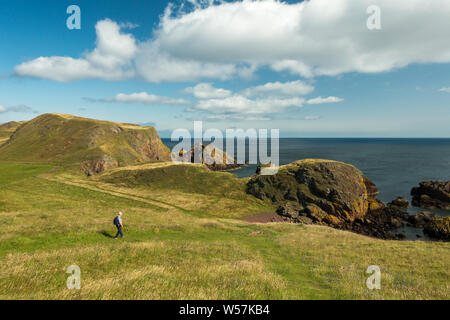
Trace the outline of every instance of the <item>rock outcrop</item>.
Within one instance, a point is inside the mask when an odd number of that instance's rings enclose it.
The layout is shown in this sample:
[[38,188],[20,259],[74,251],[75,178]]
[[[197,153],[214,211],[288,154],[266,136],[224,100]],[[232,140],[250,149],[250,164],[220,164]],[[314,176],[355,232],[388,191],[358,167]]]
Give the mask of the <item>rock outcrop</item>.
[[269,163],[266,164],[258,164],[255,171],[255,174],[260,175],[272,175],[278,172],[278,168],[275,164]]
[[306,159],[280,167],[277,174],[270,176],[253,176],[248,183],[248,192],[260,199],[269,199],[280,206],[279,213],[290,217],[294,220],[306,216],[316,222],[322,222],[334,224],[340,224],[345,221],[352,221],[365,215],[369,207],[369,200],[363,177],[360,171],[351,165],[335,161]]
[[450,210],[450,181],[442,182],[444,181],[424,181],[419,183],[419,187],[416,187],[411,190],[411,194],[413,197],[412,204],[415,206],[432,209],[436,208],[446,210]]
[[392,201],[389,204],[388,202],[388,206],[404,209],[407,209],[409,206],[409,202],[403,197],[398,197]]
[[105,155],[101,158],[96,160],[86,161],[85,161],[81,163],[81,167],[82,171],[86,173],[89,176],[95,175],[107,170],[119,167],[119,164],[117,160],[107,155]]
[[438,218],[439,217],[435,214],[430,212],[423,212],[413,215],[407,217],[408,225],[418,228],[423,228],[432,221]]
[[423,228],[424,234],[428,235],[431,238],[438,240],[450,241],[450,217],[441,217],[434,213],[425,211],[411,216],[407,216],[408,225],[418,228]]
[[214,144],[205,145],[200,143],[197,143],[191,148],[190,152],[187,156],[185,152],[180,152],[179,157],[187,157],[191,163],[203,164],[211,170],[216,171],[223,171],[234,170],[239,168],[243,166],[243,164],[238,164],[236,160],[224,151],[214,146]]
[[345,222],[339,229],[349,230],[361,234],[375,237],[383,239],[402,239],[404,238],[403,234],[395,233],[398,228],[402,227],[408,214],[404,211],[389,207],[384,207],[383,209],[375,211],[369,211],[362,219],[357,219],[351,223]]
[[450,241],[450,217],[444,217],[446,218],[441,218],[435,219],[428,223],[424,228],[424,233],[431,237],[432,238],[440,240],[449,241]]
[[353,231],[362,234],[385,239],[401,238],[393,232],[403,226],[407,216],[406,211],[394,206],[386,206],[376,198],[378,191],[375,184],[368,177],[363,177],[361,172],[351,165],[336,161],[307,159],[298,161],[285,166],[280,167],[277,174],[270,176],[252,176],[247,185],[247,192],[262,200],[267,199],[278,205],[277,213],[293,222],[308,224],[316,224],[325,225],[340,229]]
[[385,207],[384,203],[379,200],[376,198],[379,193],[379,192],[376,186],[369,178],[365,177],[364,178],[364,183],[366,187],[369,204],[369,212],[377,212],[384,209]]

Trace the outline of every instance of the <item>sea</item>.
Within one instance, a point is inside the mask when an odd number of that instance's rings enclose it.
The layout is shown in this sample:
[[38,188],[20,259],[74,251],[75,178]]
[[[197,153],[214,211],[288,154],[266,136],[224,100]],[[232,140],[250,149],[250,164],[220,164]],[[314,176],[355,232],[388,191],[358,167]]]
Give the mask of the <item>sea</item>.
[[[411,201],[410,191],[422,181],[429,180],[450,180],[450,139],[426,138],[283,138],[279,140],[279,157],[281,166],[297,160],[310,158],[325,159],[340,161],[353,165],[362,171],[364,175],[371,179],[376,185],[379,191],[378,199],[387,203],[400,196]],[[239,177],[247,177],[255,174],[256,164],[251,164],[231,172]],[[450,216],[450,211],[424,209],[410,206],[408,213],[413,214],[423,211],[432,211],[442,216]],[[163,138],[164,143],[171,148],[178,143]],[[405,230],[409,234],[418,230]]]

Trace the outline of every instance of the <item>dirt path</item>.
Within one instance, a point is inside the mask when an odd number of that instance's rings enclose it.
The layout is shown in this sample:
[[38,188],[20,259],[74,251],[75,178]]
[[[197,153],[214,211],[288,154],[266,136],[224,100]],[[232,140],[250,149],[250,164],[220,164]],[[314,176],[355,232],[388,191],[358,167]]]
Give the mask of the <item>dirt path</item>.
[[251,223],[267,223],[280,222],[284,222],[286,223],[290,221],[288,219],[277,214],[276,213],[266,212],[267,213],[262,213],[254,215],[241,218],[239,220]]
[[173,205],[154,200],[145,199],[141,197],[135,196],[121,192],[117,192],[103,189],[99,187],[91,185],[73,181],[69,181],[62,179],[47,177],[42,178],[52,181],[83,188],[98,192],[109,194],[115,196],[137,201],[143,202],[151,205],[157,207],[164,209],[172,209],[181,210]]

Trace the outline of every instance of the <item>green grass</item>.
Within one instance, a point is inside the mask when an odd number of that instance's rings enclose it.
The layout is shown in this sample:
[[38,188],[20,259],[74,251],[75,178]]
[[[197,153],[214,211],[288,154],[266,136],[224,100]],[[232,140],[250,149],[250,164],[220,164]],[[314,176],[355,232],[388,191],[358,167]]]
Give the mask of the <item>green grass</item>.
[[24,179],[30,178],[50,170],[53,167],[46,165],[32,165],[26,164],[4,163],[0,163],[0,188],[5,188],[7,184],[20,181]]
[[[180,186],[170,190],[170,180],[166,180],[166,184],[137,186],[126,183],[119,185],[99,179],[88,179],[62,169],[43,166],[7,163],[0,163],[0,263],[0,299],[310,299],[450,299],[450,244],[441,242],[383,241],[325,227],[288,224],[249,224],[234,219],[234,217],[269,208],[265,203],[257,201],[248,204],[235,193],[213,186],[211,193],[194,193],[191,189]],[[367,267],[372,264],[379,265],[382,273],[381,290],[369,291],[365,285]],[[74,264],[81,266],[82,290],[74,291],[66,289],[67,267]],[[124,211],[125,240],[112,240],[115,230],[111,221],[118,210]],[[189,170],[191,182],[198,182],[203,173],[193,175]]]
[[[174,190],[180,192],[207,195],[217,195],[225,197],[253,199],[245,194],[246,184],[246,180],[237,178],[236,176],[227,172],[216,172],[209,170],[206,166],[186,164],[176,164],[168,163],[164,166],[153,168],[153,165],[121,168],[117,170],[112,170],[96,177],[97,180],[102,181],[116,185],[128,187],[143,187],[153,190]],[[155,164],[157,166],[163,164]]]

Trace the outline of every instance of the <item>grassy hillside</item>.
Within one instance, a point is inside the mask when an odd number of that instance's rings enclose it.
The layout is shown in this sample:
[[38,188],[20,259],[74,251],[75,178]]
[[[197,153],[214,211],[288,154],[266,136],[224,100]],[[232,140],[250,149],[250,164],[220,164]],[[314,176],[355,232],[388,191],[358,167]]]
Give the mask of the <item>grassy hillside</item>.
[[[37,299],[326,299],[448,299],[450,290],[450,243],[431,242],[383,241],[325,227],[288,224],[250,224],[234,219],[234,217],[270,209],[266,203],[256,200],[252,203],[239,200],[239,180],[228,176],[230,190],[236,182],[236,195],[213,185],[207,187],[211,192],[193,193],[181,186],[171,190],[171,169],[181,178],[178,183],[200,183],[204,174],[202,168],[194,166],[187,168],[154,164],[154,172],[148,167],[142,172],[144,185],[136,185],[116,170],[107,178],[107,173],[89,178],[54,166],[5,163],[0,163],[0,214],[2,221],[0,234],[0,299],[26,298]],[[373,264],[380,265],[382,274],[380,291],[369,291],[365,286],[367,266]],[[82,290],[74,291],[66,289],[66,268],[74,263],[81,268]],[[124,211],[125,239],[116,241],[109,238],[115,233],[112,220],[117,210]],[[163,173],[157,167],[167,174],[166,186],[163,182],[155,183],[150,179]],[[121,170],[138,175],[135,167]]]
[[85,163],[85,167],[93,171],[101,171],[108,168],[157,160],[169,160],[169,150],[162,143],[154,127],[143,127],[134,125],[95,120],[60,114],[44,114],[26,123],[18,129],[7,143],[0,147],[0,159],[9,161],[62,164]]
[[205,165],[189,164],[177,164],[170,162],[161,163],[138,166],[121,168],[105,172],[94,179],[114,184],[129,187],[137,187],[141,186],[152,189],[159,189],[178,190],[184,192],[200,194],[212,194],[219,195],[244,194],[245,187],[245,180],[239,179],[234,175],[226,172],[211,172]]
[[118,195],[122,195],[148,201],[171,208],[176,208],[187,214],[198,216],[212,216],[232,218],[268,211],[274,211],[275,207],[270,203],[261,201],[246,193],[246,180],[238,178],[231,173],[210,171],[206,166],[197,164],[175,164],[171,162],[159,162],[156,163],[125,167],[109,170],[99,175],[88,178],[80,175],[73,171],[66,171],[51,175],[49,179],[56,181],[108,192]]
[[5,143],[20,125],[25,123],[27,121],[15,122],[17,121],[12,121],[0,125],[0,146]]

